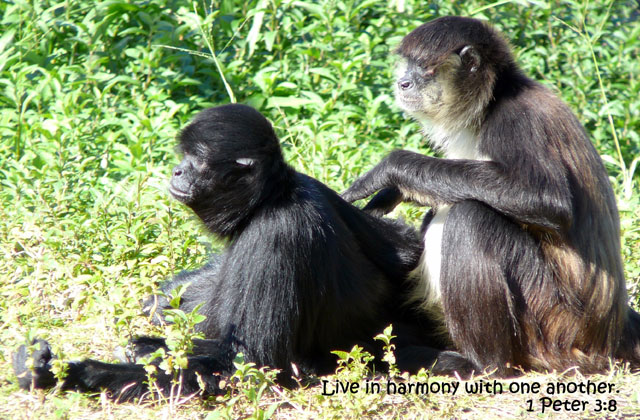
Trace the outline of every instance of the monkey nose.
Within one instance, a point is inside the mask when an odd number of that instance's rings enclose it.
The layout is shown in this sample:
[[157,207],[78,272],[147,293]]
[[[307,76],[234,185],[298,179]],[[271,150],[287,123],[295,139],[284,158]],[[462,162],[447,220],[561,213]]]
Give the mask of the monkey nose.
[[400,79],[398,82],[398,87],[402,90],[407,90],[412,88],[413,87],[413,83],[411,80],[407,79]]
[[182,175],[183,171],[181,168],[177,167],[173,169],[173,176],[178,177]]

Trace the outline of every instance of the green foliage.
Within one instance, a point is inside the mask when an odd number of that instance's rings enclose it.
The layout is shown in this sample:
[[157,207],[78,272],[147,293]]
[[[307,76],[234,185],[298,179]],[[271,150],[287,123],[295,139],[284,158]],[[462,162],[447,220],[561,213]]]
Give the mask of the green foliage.
[[206,417],[206,420],[230,419],[229,420],[238,418],[238,407],[249,407],[249,413],[248,419],[265,420],[270,419],[281,403],[277,402],[268,405],[266,409],[262,409],[263,397],[266,391],[275,386],[275,381],[278,371],[262,367],[257,369],[254,363],[245,362],[243,354],[239,353],[234,361],[234,365],[237,370],[229,379],[229,383],[225,384],[227,391],[227,399],[226,404],[220,406]]
[[334,376],[328,379],[329,383],[354,384],[358,384],[358,392],[353,392],[349,391],[339,394],[339,399],[332,395],[325,397],[319,395],[320,405],[325,411],[334,412],[339,412],[344,419],[354,418],[359,418],[376,413],[377,401],[380,395],[370,394],[363,398],[360,388],[372,377],[371,364],[374,360],[373,356],[361,347],[356,345],[349,351],[335,351],[333,352],[338,358],[336,371]]
[[370,372],[369,365],[374,359],[374,357],[360,346],[356,345],[349,351],[333,351],[332,353],[338,357],[337,364],[336,375],[352,382],[356,382],[364,379]]
[[[140,301],[176,271],[200,266],[220,245],[203,231],[188,210],[169,199],[165,185],[175,160],[175,134],[200,108],[234,101],[254,105],[273,121],[291,165],[340,191],[392,149],[405,148],[430,153],[415,122],[407,120],[392,102],[393,49],[404,35],[421,23],[444,14],[470,15],[491,21],[510,39],[519,62],[529,74],[558,93],[578,115],[604,160],[619,200],[625,272],[632,302],[640,305],[640,197],[637,166],[640,153],[640,22],[636,1],[534,0],[448,2],[404,0],[248,0],[159,0],[53,1],[13,0],[0,3],[0,271],[0,367],[0,418],[94,417],[156,418],[165,407],[175,419],[210,408],[209,404],[176,400],[150,407],[110,406],[84,395],[48,393],[45,403],[15,397],[17,388],[10,367],[10,352],[29,336],[47,338],[63,360],[89,356],[108,361],[113,348],[135,335],[150,333],[171,335],[173,356],[165,367],[171,371],[183,364],[198,315],[173,312],[175,324],[155,329],[141,313]],[[314,387],[291,393],[258,381],[241,389],[255,389],[254,397],[241,392],[216,399],[216,412],[272,417],[291,409],[296,417],[359,417],[381,409],[391,417],[422,416],[430,406],[415,399],[383,404],[375,394],[320,398]],[[416,224],[425,210],[404,204],[397,213]],[[347,361],[341,377],[364,378],[365,367]],[[439,401],[442,416],[458,417],[448,400]],[[392,343],[383,340],[392,367]],[[348,406],[353,408],[344,416],[336,413]]]
[[183,284],[173,290],[168,298],[171,309],[164,310],[165,321],[160,336],[165,337],[165,341],[168,351],[161,348],[141,359],[139,363],[144,364],[150,389],[155,391],[157,368],[161,369],[165,374],[173,376],[172,393],[179,397],[182,383],[182,371],[188,367],[188,357],[193,351],[193,339],[201,339],[206,337],[200,332],[195,332],[196,324],[202,322],[206,317],[197,312],[201,305],[197,305],[189,314],[179,309],[181,298],[189,284]]
[[[164,329],[164,337],[166,337],[166,343],[168,348],[183,355],[193,352],[193,344],[192,340],[195,338],[204,338],[203,334],[199,332],[195,332],[195,325],[203,321],[206,317],[198,313],[199,308],[203,305],[197,305],[189,314],[179,309],[181,297],[187,289],[188,284],[183,284],[172,290],[169,302],[172,309],[168,309],[164,310],[165,319],[167,322]],[[182,368],[186,367],[180,363]],[[185,359],[184,364],[187,364]]]
[[382,333],[377,335],[375,339],[383,342],[383,347],[384,355],[382,360],[388,364],[388,371],[389,377],[393,378],[400,373],[397,367],[396,362],[396,358],[394,353],[395,345],[391,344],[391,340],[397,336],[392,335],[392,325],[389,325]]

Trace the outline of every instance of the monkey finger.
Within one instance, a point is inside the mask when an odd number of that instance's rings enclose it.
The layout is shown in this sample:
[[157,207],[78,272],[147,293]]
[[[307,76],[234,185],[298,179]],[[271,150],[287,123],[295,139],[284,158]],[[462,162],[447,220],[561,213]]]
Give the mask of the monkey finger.
[[371,184],[367,185],[364,181],[363,183],[364,177],[357,180],[345,191],[340,195],[344,200],[351,203],[370,196],[378,190],[378,188],[371,188]]

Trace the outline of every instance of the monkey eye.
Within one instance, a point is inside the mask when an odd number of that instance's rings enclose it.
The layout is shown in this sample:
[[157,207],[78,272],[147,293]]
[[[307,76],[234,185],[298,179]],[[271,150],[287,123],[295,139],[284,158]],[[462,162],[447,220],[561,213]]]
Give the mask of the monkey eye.
[[195,156],[193,158],[193,163],[196,168],[197,169],[201,171],[207,168],[207,161],[201,157]]
[[435,76],[436,71],[435,67],[431,66],[418,66],[420,75],[424,78],[431,78]]

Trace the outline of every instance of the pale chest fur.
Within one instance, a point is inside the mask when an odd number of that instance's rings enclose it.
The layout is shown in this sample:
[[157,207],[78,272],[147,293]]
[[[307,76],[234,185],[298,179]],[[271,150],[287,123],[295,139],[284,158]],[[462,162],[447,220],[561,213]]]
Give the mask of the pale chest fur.
[[[429,307],[440,304],[441,298],[441,284],[440,280],[442,261],[442,249],[444,228],[451,205],[440,205],[435,211],[434,217],[427,227],[423,238],[425,248],[418,266],[413,272],[413,276],[416,280],[415,298],[423,303],[424,307]],[[477,149],[477,140],[474,134],[468,130],[449,130],[444,127],[434,125],[422,121],[425,132],[434,148],[442,152],[445,159],[457,159],[490,160],[485,156],[481,155]]]

